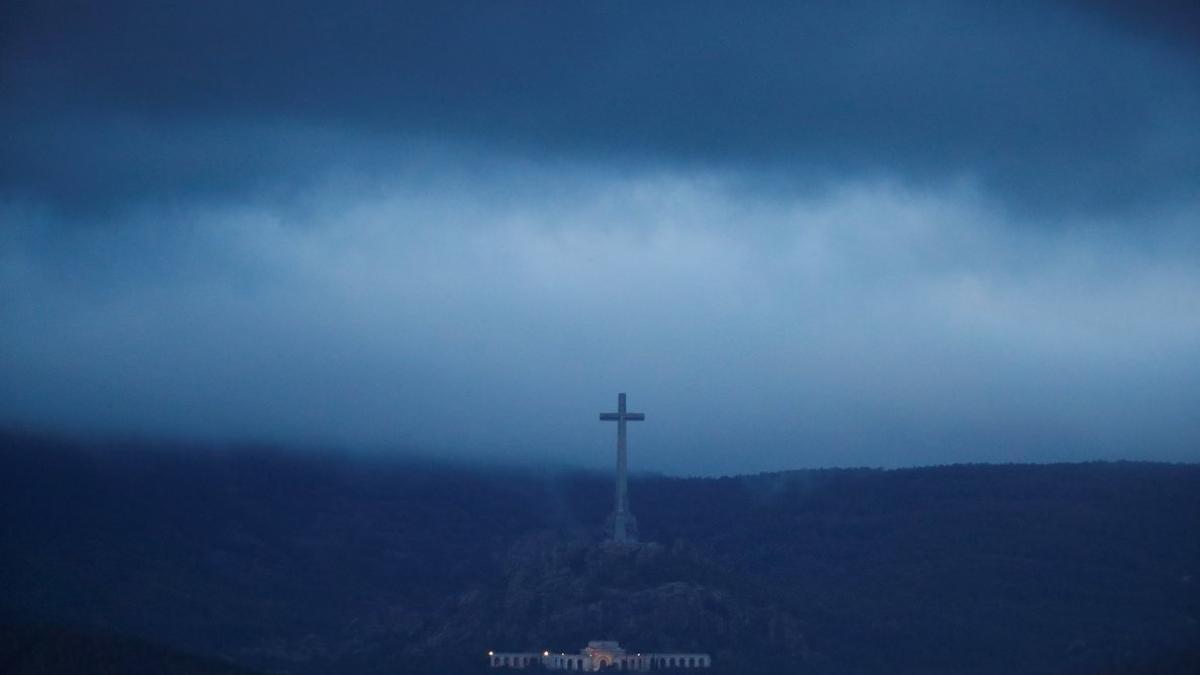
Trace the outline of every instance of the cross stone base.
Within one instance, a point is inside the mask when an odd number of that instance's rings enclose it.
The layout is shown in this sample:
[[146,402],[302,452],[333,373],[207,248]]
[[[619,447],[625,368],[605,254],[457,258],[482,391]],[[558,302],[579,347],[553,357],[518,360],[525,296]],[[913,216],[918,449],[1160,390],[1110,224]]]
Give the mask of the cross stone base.
[[614,512],[607,517],[605,529],[608,540],[620,543],[636,543],[638,540],[638,530],[636,518],[631,513],[627,512],[623,514],[625,535],[624,539],[618,539],[616,535],[617,531],[616,525],[618,514]]

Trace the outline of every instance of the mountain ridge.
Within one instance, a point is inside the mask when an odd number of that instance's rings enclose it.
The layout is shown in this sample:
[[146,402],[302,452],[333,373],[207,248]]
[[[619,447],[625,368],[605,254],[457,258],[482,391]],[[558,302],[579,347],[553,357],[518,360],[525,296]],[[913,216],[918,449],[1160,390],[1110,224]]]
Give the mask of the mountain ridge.
[[8,434],[0,437],[5,538],[0,577],[11,590],[2,601],[5,612],[125,633],[264,672],[313,673],[439,672],[479,670],[487,649],[577,650],[588,639],[617,638],[639,651],[691,648],[714,653],[718,672],[783,672],[800,663],[808,672],[1103,672],[1165,658],[1200,642],[1200,547],[1190,535],[1200,521],[1200,465],[1137,462],[1036,465],[959,465],[906,469],[817,469],[716,478],[632,477],[632,504],[648,544],[624,549],[600,544],[600,530],[611,505],[611,478],[599,473],[554,470],[541,474],[403,460],[384,461],[257,449],[162,452],[171,445],[88,444]]

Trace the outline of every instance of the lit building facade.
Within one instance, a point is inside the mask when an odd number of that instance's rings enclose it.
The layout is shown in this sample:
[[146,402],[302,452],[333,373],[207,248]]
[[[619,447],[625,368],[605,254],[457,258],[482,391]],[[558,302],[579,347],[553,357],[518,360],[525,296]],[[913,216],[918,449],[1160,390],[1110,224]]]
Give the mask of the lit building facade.
[[591,641],[577,654],[553,653],[548,651],[511,653],[507,652],[488,652],[489,663],[494,668],[519,668],[540,667],[544,669],[584,672],[593,672],[602,670],[643,671],[684,668],[707,668],[711,666],[711,657],[705,653],[629,653],[615,641]]

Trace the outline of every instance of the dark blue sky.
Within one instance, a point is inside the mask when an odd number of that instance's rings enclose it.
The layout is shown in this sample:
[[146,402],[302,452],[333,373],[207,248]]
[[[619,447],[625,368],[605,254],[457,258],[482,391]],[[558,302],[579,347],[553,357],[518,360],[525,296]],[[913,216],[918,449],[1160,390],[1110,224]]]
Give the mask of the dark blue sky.
[[1200,460],[1200,12],[1192,2],[830,3],[748,7],[735,3],[290,3],[15,3],[0,17],[0,357],[0,424],[51,430],[328,445],[607,466],[613,432],[595,420],[622,389],[649,418],[632,436],[634,467],[680,472],[737,472],[805,466],[1118,458]]

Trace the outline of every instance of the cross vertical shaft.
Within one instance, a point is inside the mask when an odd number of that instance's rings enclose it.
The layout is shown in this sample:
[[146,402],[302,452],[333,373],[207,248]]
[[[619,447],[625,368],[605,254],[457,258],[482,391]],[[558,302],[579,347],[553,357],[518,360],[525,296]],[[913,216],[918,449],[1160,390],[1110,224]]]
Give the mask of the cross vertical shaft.
[[627,443],[626,394],[620,393],[618,400],[618,427],[617,450],[617,473],[615,503],[615,509],[617,514],[625,514],[629,512],[628,503],[627,480]]
[[618,393],[618,409],[616,413],[600,413],[600,421],[617,421],[617,457],[615,495],[615,506],[611,524],[612,537],[614,541],[621,543],[636,541],[636,522],[629,508],[627,481],[627,421],[642,421],[646,418],[643,413],[631,413],[626,410],[626,393]]

